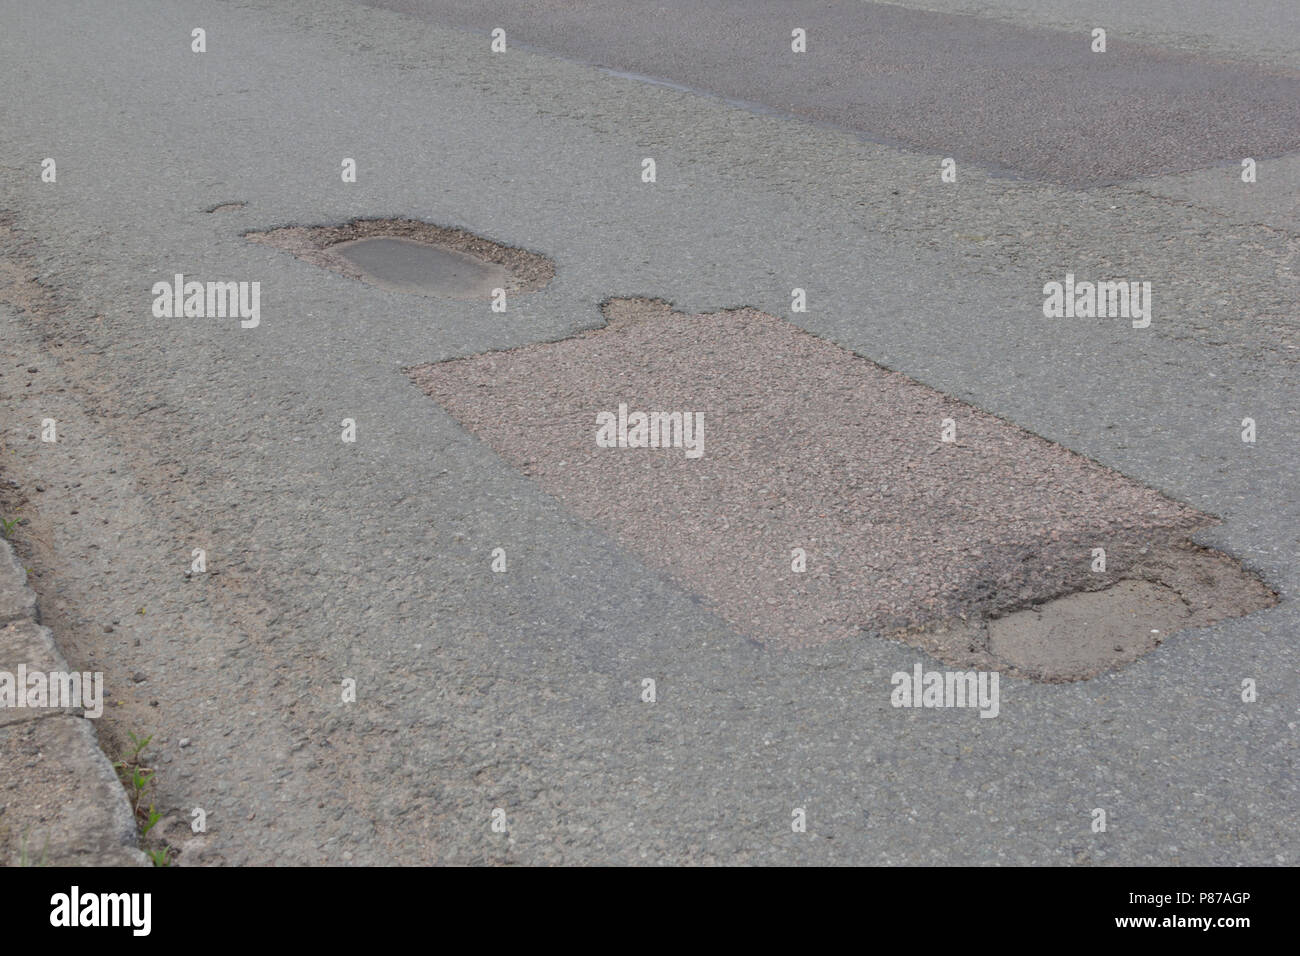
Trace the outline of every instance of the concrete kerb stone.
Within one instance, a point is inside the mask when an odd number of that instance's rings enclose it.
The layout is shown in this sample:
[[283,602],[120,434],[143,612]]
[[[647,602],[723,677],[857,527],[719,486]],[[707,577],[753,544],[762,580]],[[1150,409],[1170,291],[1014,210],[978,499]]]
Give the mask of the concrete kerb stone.
[[[138,847],[138,831],[134,814],[109,759],[100,748],[94,728],[80,708],[35,708],[0,706],[0,862],[7,865],[148,866],[148,859]],[[9,541],[0,540],[0,671],[16,677],[19,667],[44,673],[69,670],[48,629],[40,625],[36,597]]]

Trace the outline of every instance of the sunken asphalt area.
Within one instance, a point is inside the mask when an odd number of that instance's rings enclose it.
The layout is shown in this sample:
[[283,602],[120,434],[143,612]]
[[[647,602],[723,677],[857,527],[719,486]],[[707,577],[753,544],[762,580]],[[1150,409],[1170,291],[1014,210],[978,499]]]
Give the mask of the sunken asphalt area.
[[[1093,21],[1103,4],[721,4],[712,18],[681,2],[645,19],[541,3],[21,3],[5,1],[0,24],[0,517],[22,516],[12,540],[57,647],[73,669],[103,672],[109,698],[95,729],[110,758],[144,733],[164,821],[150,837],[185,865],[503,863],[1295,864],[1297,856],[1297,433],[1300,53],[1293,9],[1264,1],[1225,21],[1208,2]],[[1084,674],[925,636],[961,615],[1006,614],[1090,587],[1091,546],[1103,539],[1122,573],[1194,544],[1215,554],[1215,581],[1183,566],[1176,589],[1190,626]],[[409,295],[251,236],[384,218],[426,223],[517,250],[504,313],[484,299]],[[595,448],[595,414],[618,406],[703,410],[706,451]],[[920,665],[997,667],[1000,710],[894,708],[890,675]],[[1151,282],[1151,320],[1044,317],[1043,284],[1069,275]],[[154,316],[152,285],[186,279],[260,282],[260,320]],[[11,783],[0,798],[5,857],[28,795]],[[789,572],[792,548],[807,550],[807,578]],[[808,29],[808,53],[790,53],[791,28]],[[1108,28],[1107,53],[1090,52],[1091,27]],[[490,51],[492,27],[507,29],[507,51]],[[207,570],[186,575],[198,547]]]

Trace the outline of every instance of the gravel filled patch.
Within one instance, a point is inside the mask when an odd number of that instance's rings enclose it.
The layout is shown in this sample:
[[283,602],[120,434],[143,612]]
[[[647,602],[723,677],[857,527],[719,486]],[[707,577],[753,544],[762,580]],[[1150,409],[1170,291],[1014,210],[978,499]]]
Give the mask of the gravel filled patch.
[[[995,668],[1044,681],[1083,678],[1145,653],[1179,626],[1207,624],[1275,603],[1272,592],[1228,557],[1191,545],[1188,535],[1216,519],[1053,443],[752,308],[686,316],[659,301],[622,299],[606,303],[607,327],[567,339],[409,369],[419,387],[516,469],[708,603],[737,630],[766,644],[795,648],[866,633],[900,638],[951,663]],[[657,447],[643,447],[637,411],[655,415]],[[1043,609],[1050,601],[1083,591],[1098,594],[1081,605]],[[1105,549],[1105,571],[1095,570],[1096,548]],[[695,427],[675,430],[674,412]],[[1037,621],[1009,616],[1034,608]]]

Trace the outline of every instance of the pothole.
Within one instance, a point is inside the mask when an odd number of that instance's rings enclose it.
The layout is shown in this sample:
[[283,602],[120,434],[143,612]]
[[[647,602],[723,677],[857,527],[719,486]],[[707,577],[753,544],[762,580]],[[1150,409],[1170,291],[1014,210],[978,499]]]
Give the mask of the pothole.
[[393,291],[429,295],[455,297],[489,297],[494,288],[505,288],[510,274],[504,266],[430,244],[402,238],[374,237],[338,244],[332,250],[360,271],[365,280]]
[[1013,663],[1018,670],[1040,676],[1063,678],[1074,673],[1083,677],[1095,672],[1101,663],[1115,665],[1131,661],[1155,648],[1167,636],[1184,627],[1191,613],[1176,591],[1162,584],[1131,580],[1126,580],[1099,592],[1081,592],[988,622],[989,650],[996,659]]
[[1098,575],[1100,589],[1080,591],[986,620],[947,622],[910,635],[910,641],[947,663],[967,667],[995,668],[1016,676],[1044,681],[1061,682],[1085,679],[1128,663],[1152,651],[1181,629],[1206,626],[1276,604],[1277,595],[1227,555],[1185,541],[1150,550],[1140,565],[1126,570],[1123,576]]
[[539,290],[554,277],[554,267],[546,257],[497,243],[466,231],[407,219],[370,219],[333,226],[293,226],[244,234],[251,241],[272,245],[313,264],[390,291],[445,298],[477,299],[489,297],[497,287],[514,294]]
[[[1229,556],[1192,545],[1189,534],[1217,520],[1067,449],[751,308],[688,316],[659,301],[614,299],[604,305],[608,326],[567,339],[409,369],[415,382],[513,467],[706,602],[737,630],[769,644],[793,648],[870,633],[900,638],[950,663],[994,669],[1040,680],[1081,679],[1141,656],[1180,627],[1203,625],[1275,604],[1276,595]],[[1105,571],[1096,571],[1098,550],[1105,550]]]

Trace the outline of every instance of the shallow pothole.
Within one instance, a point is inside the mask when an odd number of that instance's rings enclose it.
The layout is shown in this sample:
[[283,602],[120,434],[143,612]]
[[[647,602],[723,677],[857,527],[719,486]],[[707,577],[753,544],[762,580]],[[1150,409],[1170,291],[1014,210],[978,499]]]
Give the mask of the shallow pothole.
[[945,622],[902,637],[948,664],[1002,670],[1013,676],[1052,682],[1083,680],[1131,662],[1155,649],[1181,629],[1207,626],[1277,604],[1277,595],[1231,557],[1185,540],[1150,549],[1141,562],[1118,575],[1098,575],[1097,589],[1081,590],[988,619]]
[[365,280],[390,290],[408,293],[452,297],[489,297],[494,288],[506,288],[510,273],[500,264],[483,261],[463,253],[404,238],[372,237],[338,244],[332,250],[360,271]]
[[1085,676],[1105,666],[1126,663],[1154,649],[1169,635],[1185,626],[1191,613],[1176,591],[1161,584],[1137,580],[1124,580],[1109,588],[1094,592],[1080,592],[987,622],[989,649],[996,659],[1012,663],[1018,671],[1061,679],[1073,674]]
[[544,287],[554,276],[554,265],[545,256],[497,243],[467,231],[406,219],[369,219],[331,226],[291,226],[244,234],[248,240],[274,246],[315,265],[391,291],[435,297],[470,299],[489,298],[497,287],[509,293],[532,292]]
[[[798,647],[870,633],[899,638],[947,662],[1046,681],[1080,680],[1137,658],[1179,628],[1202,626],[1276,604],[1274,593],[1230,556],[1193,545],[1189,535],[1216,519],[1062,447],[752,308],[686,316],[660,300],[616,299],[604,304],[607,326],[563,340],[407,369],[416,384],[505,459],[550,493],[706,602],[740,632],[777,646]],[[1106,571],[1093,570],[1103,549]]]

